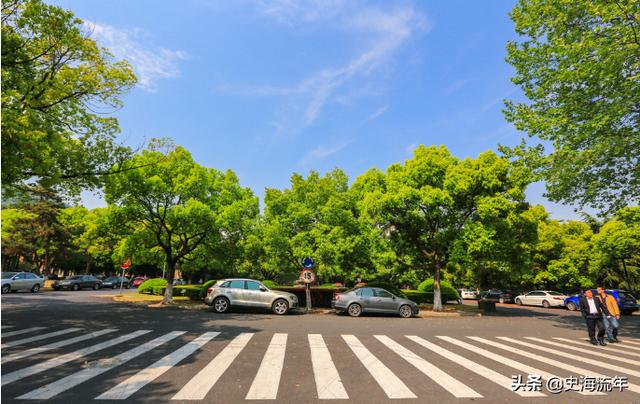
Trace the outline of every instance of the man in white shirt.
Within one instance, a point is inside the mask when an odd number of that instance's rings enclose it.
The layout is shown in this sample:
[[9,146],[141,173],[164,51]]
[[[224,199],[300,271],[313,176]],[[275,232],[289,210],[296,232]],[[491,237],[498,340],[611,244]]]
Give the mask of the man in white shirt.
[[[593,296],[593,292],[590,290],[586,290],[583,295],[579,297],[579,302],[582,314],[586,321],[589,336],[591,344],[596,345],[607,345],[604,341],[605,328],[602,319],[603,314],[609,315],[606,306],[603,305],[601,301]],[[597,340],[596,337],[596,327],[597,329]]]

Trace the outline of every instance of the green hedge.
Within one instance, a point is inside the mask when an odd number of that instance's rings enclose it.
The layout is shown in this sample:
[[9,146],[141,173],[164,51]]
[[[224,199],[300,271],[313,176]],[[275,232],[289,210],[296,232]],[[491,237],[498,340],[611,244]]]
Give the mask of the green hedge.
[[167,280],[160,278],[153,278],[145,281],[141,284],[139,285],[138,289],[138,293],[150,293],[155,294],[152,289],[155,287],[166,287],[167,283]]
[[419,304],[426,303],[433,303],[433,292],[424,292],[417,290],[403,290],[403,291],[407,298]]
[[[445,281],[441,281],[441,295],[443,303],[447,301],[454,300],[459,300],[459,295],[457,291],[451,285],[451,284]],[[418,287],[419,291],[433,294],[434,286],[434,279],[427,279],[421,283]],[[433,296],[431,299],[433,300]]]
[[209,280],[202,285],[202,288],[200,294],[200,298],[203,299],[206,297],[207,291],[210,287],[214,286],[217,281],[218,280]]
[[[173,296],[183,296],[187,297],[191,300],[202,300],[201,293],[202,289],[202,285],[182,285],[178,286],[173,286]],[[162,286],[153,286],[149,293],[156,295],[164,295],[166,291],[166,285]]]
[[273,289],[278,287],[278,284],[275,282],[271,280],[263,280],[262,282],[264,286],[265,286],[270,289]]

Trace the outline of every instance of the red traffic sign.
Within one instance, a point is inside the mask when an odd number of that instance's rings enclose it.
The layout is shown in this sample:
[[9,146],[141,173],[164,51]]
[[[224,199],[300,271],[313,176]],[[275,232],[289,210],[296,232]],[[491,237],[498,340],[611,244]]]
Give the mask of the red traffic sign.
[[129,268],[131,264],[130,259],[125,260],[121,265],[120,264],[121,269],[127,269]]
[[300,274],[300,279],[305,283],[309,284],[314,282],[316,277],[314,272],[310,269],[304,269]]

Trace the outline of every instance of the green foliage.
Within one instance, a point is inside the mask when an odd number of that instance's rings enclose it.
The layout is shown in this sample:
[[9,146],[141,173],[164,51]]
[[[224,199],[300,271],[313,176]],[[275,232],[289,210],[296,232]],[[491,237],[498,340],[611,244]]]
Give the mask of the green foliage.
[[[441,281],[442,300],[446,302],[452,300],[459,300],[460,297],[457,291],[451,284],[446,281]],[[434,279],[427,279],[421,283],[418,287],[418,291],[423,292],[429,294],[433,294],[434,288]]]
[[183,285],[181,286],[174,286],[173,290],[174,296],[185,296],[192,300],[202,300],[203,298],[202,294],[203,290],[206,295],[206,290],[200,285]]
[[114,61],[112,55],[89,38],[88,29],[71,12],[38,0],[15,0],[2,3],[2,181],[4,189],[11,191],[30,189],[35,183],[76,194],[83,188],[100,185],[105,173],[131,168],[127,161],[131,154],[131,149],[116,144],[115,137],[119,130],[116,118],[106,116],[105,112],[119,109],[122,105],[120,97],[135,84],[136,79],[129,64],[124,61]]
[[161,287],[166,287],[168,283],[166,279],[160,278],[153,278],[145,281],[141,283],[138,287],[138,293],[154,293],[154,288]]
[[[418,304],[429,303],[433,303],[433,292],[427,292],[416,290],[403,290],[406,297],[411,300]],[[444,297],[443,299],[445,302],[446,300]]]
[[529,165],[540,173],[541,179],[546,181],[548,196],[555,201],[594,207],[603,212],[612,212],[640,199],[640,115],[638,108],[640,103],[640,6],[637,0],[520,0],[511,13],[518,39],[507,44],[507,60],[516,70],[512,81],[522,89],[529,102],[506,102],[506,119],[515,124],[516,128],[554,146],[547,152],[541,144],[531,148],[521,147],[511,150],[512,155],[521,157]]
[[217,281],[218,280],[211,280],[204,282],[202,285],[200,296],[201,299],[204,299],[206,297],[207,291],[210,287],[214,286]]
[[262,282],[267,288],[272,289],[278,287],[278,285],[276,282],[269,280],[263,280]]

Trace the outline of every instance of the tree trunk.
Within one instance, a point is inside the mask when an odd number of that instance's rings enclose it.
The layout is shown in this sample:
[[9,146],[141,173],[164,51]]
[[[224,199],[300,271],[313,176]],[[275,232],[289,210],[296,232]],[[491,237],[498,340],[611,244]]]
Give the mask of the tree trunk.
[[173,297],[173,285],[175,270],[175,262],[172,258],[170,253],[169,253],[166,260],[167,268],[167,284],[164,297],[160,304],[164,304],[162,305],[169,304],[174,304]]
[[434,283],[433,310],[438,312],[443,311],[443,308],[441,294],[441,281],[440,276],[441,274],[440,263],[438,259],[435,260]]

